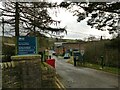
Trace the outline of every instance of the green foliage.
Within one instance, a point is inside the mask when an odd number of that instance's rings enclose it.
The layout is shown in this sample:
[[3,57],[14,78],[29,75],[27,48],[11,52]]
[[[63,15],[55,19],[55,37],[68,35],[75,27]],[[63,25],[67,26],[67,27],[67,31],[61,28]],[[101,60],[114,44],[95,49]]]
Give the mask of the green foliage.
[[38,40],[39,44],[39,46],[40,48],[45,47],[47,47],[45,48],[49,47],[49,42],[48,38],[42,37],[38,37],[39,42]]
[[14,46],[2,45],[2,62],[11,61],[11,56],[14,55],[15,55],[15,47]]
[[2,37],[2,41],[0,42],[4,42],[2,44],[2,61],[11,61],[11,56],[14,55],[15,55],[15,45],[14,47],[15,38],[13,37]]
[[[50,35],[54,33],[52,32],[57,32],[61,33],[65,31],[66,32],[65,28],[51,28],[50,25],[54,23],[56,23],[56,26],[60,24],[60,21],[56,20],[53,20],[51,16],[50,17],[48,9],[55,8],[58,6],[54,3],[46,2],[43,1],[39,2],[23,2],[25,3],[19,2],[14,2],[8,1],[10,2],[5,2],[3,7],[5,8],[3,9],[4,8],[0,8],[1,12],[2,10],[2,15],[1,13],[0,17],[5,16],[9,17],[7,19],[6,17],[2,23],[6,23],[10,25],[11,25],[12,29],[13,30],[8,30],[9,34],[12,34],[14,31],[16,36],[19,36],[19,33],[23,33],[27,32],[25,33],[32,31],[36,31],[46,34],[50,34]],[[25,28],[19,30],[19,24],[21,28]]]
[[13,44],[15,44],[15,39],[17,38],[13,37],[9,37],[5,36],[3,37],[2,35],[1,39],[2,37],[1,42]]
[[93,63],[99,63],[100,61],[100,56],[105,54],[103,54],[104,50],[102,49],[104,49],[102,44],[101,44],[98,42],[90,42],[86,44],[86,48],[85,55],[86,60]]
[[[115,2],[110,1],[112,2],[107,3],[109,2],[88,2],[90,3],[83,2],[85,3],[77,2],[63,2],[59,5],[62,7],[66,8],[73,13],[73,16],[77,16],[77,18],[78,16],[77,21],[80,22],[88,17],[90,17],[90,19],[88,19],[87,24],[88,25],[90,25],[93,29],[93,27],[99,30],[108,30],[111,35],[112,33],[117,32],[118,34],[118,26],[115,25],[118,25],[119,19],[120,7],[119,9],[120,5],[120,2],[115,1]],[[82,13],[78,10],[80,9],[71,10],[73,9],[73,6],[77,6],[83,9],[84,9],[85,12],[82,12]]]
[[111,42],[105,44],[105,47],[108,48],[118,49],[119,53],[120,51],[120,46],[119,48],[120,44],[120,38],[114,38],[116,39],[112,39]]
[[119,71],[120,69],[118,68],[110,67],[106,66],[105,65],[103,69],[100,69],[101,65],[96,64],[86,63],[85,66],[86,67],[95,69],[100,70],[111,73],[116,74],[120,74]]
[[3,43],[2,48],[2,54],[5,55],[15,55],[15,47],[14,46],[4,45]]
[[98,64],[100,65],[101,63],[101,56],[103,56],[103,59],[104,65],[108,66],[119,67],[118,60],[119,53],[118,52],[118,48],[114,48],[110,47],[108,48],[107,44],[108,44],[112,45],[110,44],[114,42],[107,40],[102,40],[104,41],[94,42],[89,42],[85,44],[85,49],[86,47],[85,52],[85,59],[86,61],[91,63]]
[[[103,69],[100,69],[101,67],[102,66],[97,64],[91,63],[86,62],[84,65],[84,67],[95,69],[100,70],[111,73],[119,75],[118,74],[120,75],[120,68],[112,67],[104,66]],[[74,63],[73,60],[70,59],[66,62],[72,64]]]

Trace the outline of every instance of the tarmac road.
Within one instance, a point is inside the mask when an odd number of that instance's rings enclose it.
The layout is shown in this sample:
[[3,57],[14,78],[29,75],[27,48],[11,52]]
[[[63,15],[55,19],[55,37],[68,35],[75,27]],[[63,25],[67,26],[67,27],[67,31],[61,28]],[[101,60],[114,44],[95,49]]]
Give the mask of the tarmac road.
[[66,88],[118,88],[118,77],[119,76],[115,75],[105,72],[93,69],[82,67],[75,67],[71,64],[65,62],[67,61],[65,59],[61,59],[54,56],[53,58],[55,58],[56,62],[55,60],[56,64],[56,72],[60,75],[61,79],[61,81]]

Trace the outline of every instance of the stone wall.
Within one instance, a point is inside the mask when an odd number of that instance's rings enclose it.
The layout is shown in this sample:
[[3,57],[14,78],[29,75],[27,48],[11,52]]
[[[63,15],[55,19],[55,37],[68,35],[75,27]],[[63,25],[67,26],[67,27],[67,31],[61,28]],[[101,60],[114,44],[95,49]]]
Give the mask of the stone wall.
[[56,72],[54,68],[51,66],[44,62],[44,64],[43,62],[41,66],[42,68],[42,79],[41,77],[42,81],[42,87],[45,88],[56,88],[55,81]]
[[[7,64],[7,62],[5,63],[3,63],[2,68],[2,88],[56,88],[55,81],[55,69],[53,68],[49,65],[45,63],[41,63],[40,59],[41,58],[37,56],[38,58],[33,57],[29,59],[24,57],[19,57],[19,58],[18,60],[16,55],[15,57],[12,57],[13,61],[11,63]],[[10,64],[12,65],[9,65]]]
[[10,67],[4,68],[2,70],[2,87],[5,88],[41,88],[41,78],[42,74],[41,73],[40,60],[23,60],[21,61],[16,61],[12,63],[14,63],[14,67]]

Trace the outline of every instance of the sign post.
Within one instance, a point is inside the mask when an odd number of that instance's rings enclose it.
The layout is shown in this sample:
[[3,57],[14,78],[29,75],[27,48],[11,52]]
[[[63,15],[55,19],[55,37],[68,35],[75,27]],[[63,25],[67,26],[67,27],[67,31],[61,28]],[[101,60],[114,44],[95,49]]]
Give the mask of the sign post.
[[18,49],[17,47],[18,51],[17,49],[17,55],[24,55],[37,54],[37,38],[35,37],[21,36],[20,35],[17,39],[17,43]]
[[85,52],[83,48],[82,50],[80,50],[82,60],[82,64],[84,64],[84,54]]
[[83,56],[85,52],[84,50],[80,50],[81,55]]

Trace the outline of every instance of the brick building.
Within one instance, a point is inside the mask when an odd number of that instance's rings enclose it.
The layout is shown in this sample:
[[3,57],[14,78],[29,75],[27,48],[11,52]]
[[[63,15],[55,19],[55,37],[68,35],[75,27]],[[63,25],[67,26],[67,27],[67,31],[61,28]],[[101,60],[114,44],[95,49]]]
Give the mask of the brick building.
[[72,49],[79,49],[80,45],[79,43],[63,43],[63,47],[67,49],[65,50]]
[[72,49],[73,51],[73,49],[84,50],[84,46],[83,42],[78,42],[80,43],[76,42],[63,42],[58,46],[56,46],[55,50],[58,55],[61,55],[68,50]]

